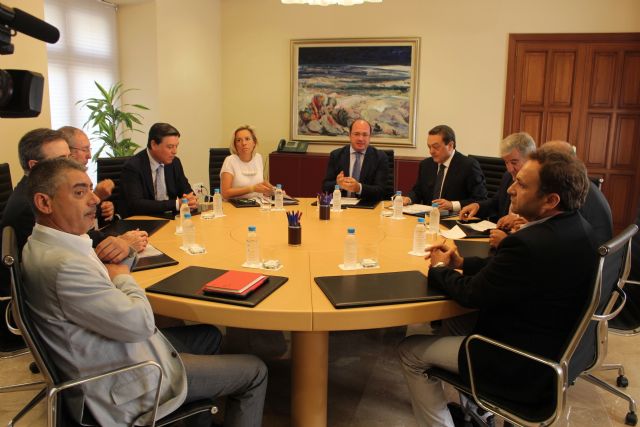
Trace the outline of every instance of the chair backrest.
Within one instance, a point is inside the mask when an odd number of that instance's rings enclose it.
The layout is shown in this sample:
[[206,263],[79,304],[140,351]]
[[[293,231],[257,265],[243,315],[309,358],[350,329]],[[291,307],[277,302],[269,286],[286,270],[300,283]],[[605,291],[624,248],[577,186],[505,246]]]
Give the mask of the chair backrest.
[[469,157],[478,161],[485,177],[486,186],[488,193],[488,197],[491,198],[499,190],[501,181],[503,176],[506,171],[506,167],[503,160],[497,157],[491,157],[475,155],[469,155]]
[[[584,319],[578,329],[584,329],[584,332],[572,340],[565,353],[569,355],[569,380],[572,381],[580,374],[597,368],[606,355],[607,317],[612,314],[616,302],[621,294],[617,291],[622,289],[629,274],[631,263],[631,240],[638,230],[638,225],[631,224],[615,237],[599,247],[598,252],[600,256],[596,278],[596,284],[590,310],[591,314],[588,319]],[[598,316],[604,317],[598,320]],[[618,306],[617,310],[623,308]]]
[[589,180],[594,183],[599,190],[602,190],[602,186],[604,181],[604,178],[600,176],[589,176]]
[[124,157],[115,157],[97,158],[97,180],[99,182],[105,179],[112,179],[115,185],[111,197],[108,199],[113,202],[117,213],[124,217],[127,215],[126,203],[123,196],[120,184],[120,180],[122,169],[126,161],[132,157],[126,156]]
[[210,186],[209,190],[210,194],[214,193],[215,188],[220,188],[220,174],[221,168],[226,157],[231,154],[229,148],[210,148],[209,159],[209,182]]
[[387,155],[388,161],[388,174],[385,192],[385,199],[389,199],[396,191],[395,184],[395,179],[394,156],[394,150],[390,149],[381,150]]
[[8,163],[2,163],[0,166],[0,222],[2,219],[3,213],[8,200],[11,195],[13,191],[13,188],[10,171],[10,167]]

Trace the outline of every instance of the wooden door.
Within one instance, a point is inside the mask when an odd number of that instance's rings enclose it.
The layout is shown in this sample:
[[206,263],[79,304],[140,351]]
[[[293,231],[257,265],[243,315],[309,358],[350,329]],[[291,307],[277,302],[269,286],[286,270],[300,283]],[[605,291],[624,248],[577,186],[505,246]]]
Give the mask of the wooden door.
[[504,135],[519,131],[528,131],[539,145],[550,140],[564,140],[576,145],[578,155],[585,163],[590,175],[604,177],[603,191],[611,206],[615,230],[618,231],[634,221],[640,199],[640,34],[616,34],[510,35],[510,41],[504,128]]

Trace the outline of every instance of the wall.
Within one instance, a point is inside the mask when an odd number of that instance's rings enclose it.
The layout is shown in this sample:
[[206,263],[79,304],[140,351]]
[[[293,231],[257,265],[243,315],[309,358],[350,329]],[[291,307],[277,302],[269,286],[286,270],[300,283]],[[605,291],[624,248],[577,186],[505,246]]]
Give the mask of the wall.
[[[23,175],[22,169],[19,163],[17,146],[20,138],[31,129],[50,126],[50,116],[48,86],[48,78],[46,44],[23,34],[19,34],[11,39],[15,47],[14,54],[0,56],[0,69],[23,69],[38,72],[45,76],[45,87],[41,114],[35,118],[26,118],[12,119],[0,118],[0,150],[2,154],[0,158],[1,163],[9,162],[13,182],[15,186]],[[3,0],[3,4],[12,7],[17,7],[41,19],[44,15],[44,0]]]
[[138,144],[146,146],[146,132],[153,123],[161,121],[170,123],[181,131],[181,141],[179,156],[186,168],[191,184],[201,182],[208,186],[208,148],[218,144],[222,117],[221,84],[221,55],[220,0],[190,0],[185,8],[185,3],[172,0],[157,0],[122,6],[118,9],[121,78],[127,87],[141,88],[127,102],[140,102],[152,109],[145,114],[145,121],[141,127],[145,133],[136,137]]

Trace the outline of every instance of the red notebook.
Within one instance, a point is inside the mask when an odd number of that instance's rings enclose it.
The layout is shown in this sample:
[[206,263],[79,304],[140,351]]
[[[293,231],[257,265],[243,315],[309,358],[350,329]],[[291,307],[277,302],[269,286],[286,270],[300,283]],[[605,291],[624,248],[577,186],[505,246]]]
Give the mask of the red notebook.
[[202,291],[207,292],[221,293],[235,295],[246,295],[259,287],[269,278],[258,273],[239,271],[234,271],[230,270],[213,280],[203,286]]

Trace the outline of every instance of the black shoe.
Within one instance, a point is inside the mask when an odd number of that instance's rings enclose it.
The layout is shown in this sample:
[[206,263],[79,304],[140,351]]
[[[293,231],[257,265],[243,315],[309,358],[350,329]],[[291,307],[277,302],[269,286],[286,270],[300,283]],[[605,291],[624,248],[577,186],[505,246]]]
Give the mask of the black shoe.
[[472,416],[469,422],[465,421],[465,416],[461,406],[455,402],[448,402],[447,406],[451,414],[455,427],[482,427]]

